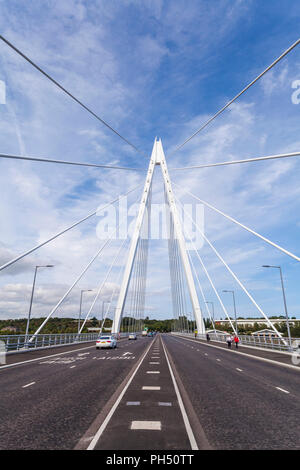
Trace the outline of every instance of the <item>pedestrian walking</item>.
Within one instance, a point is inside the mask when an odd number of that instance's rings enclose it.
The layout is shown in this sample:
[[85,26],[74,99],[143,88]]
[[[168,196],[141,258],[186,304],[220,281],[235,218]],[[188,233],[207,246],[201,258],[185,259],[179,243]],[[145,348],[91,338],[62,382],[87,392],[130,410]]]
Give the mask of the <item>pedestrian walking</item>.
[[226,343],[227,341],[228,348],[231,348],[232,340],[231,334],[230,336],[229,334],[226,338]]
[[234,341],[236,349],[238,349],[238,347],[239,339],[237,335],[234,336]]
[[208,333],[206,335],[207,342],[211,341],[210,340],[210,337]]

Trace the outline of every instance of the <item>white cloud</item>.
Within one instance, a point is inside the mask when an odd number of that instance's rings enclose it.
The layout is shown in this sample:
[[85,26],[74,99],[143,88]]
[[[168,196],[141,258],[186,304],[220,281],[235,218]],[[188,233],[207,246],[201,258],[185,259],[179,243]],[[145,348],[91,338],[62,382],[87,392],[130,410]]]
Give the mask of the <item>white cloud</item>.
[[[210,103],[200,103],[204,80],[214,71],[223,49],[232,39],[237,40],[235,29],[240,20],[251,21],[251,3],[222,1],[216,9],[212,2],[196,2],[192,3],[155,1],[87,2],[73,0],[69,2],[50,2],[40,10],[40,6],[21,2],[22,15],[16,14],[10,3],[0,5],[3,12],[1,20],[3,34],[134,142],[143,148],[152,146],[153,132],[159,124],[167,154],[205,122],[212,112]],[[147,160],[137,155],[11,51],[2,42],[0,48],[7,89],[7,105],[0,108],[0,151],[82,161],[109,162],[146,166]],[[24,162],[0,161],[1,259],[6,261],[63,228],[142,181],[143,175],[126,172],[76,168]],[[170,159],[169,165],[174,167],[243,158],[269,153],[299,150],[297,106],[290,105],[290,92],[285,86],[296,73],[297,67],[290,63],[266,76],[266,80],[232,106],[203,132]],[[297,172],[299,165],[297,160],[175,173],[171,175],[180,185],[245,223],[294,249],[298,246],[292,235],[293,217],[298,213],[299,187]],[[1,275],[1,311],[4,318],[7,307],[11,315],[26,314],[34,266],[38,263],[54,263],[56,268],[40,273],[35,304],[36,314],[46,314],[87,263],[99,245],[95,219],[73,230],[17,264]],[[260,282],[256,277],[257,266],[263,257],[283,260],[249,236],[218,215],[206,210],[206,232],[244,280],[259,290]],[[148,304],[167,315],[171,312],[166,244],[153,244],[149,262]],[[77,312],[80,285],[95,288],[103,277],[116,247],[115,243],[92,268],[60,311],[63,315]],[[218,288],[230,281],[205,247],[202,253],[216,276]],[[129,6],[144,19],[147,29],[140,22],[134,31],[126,15]],[[193,80],[197,81],[198,95],[180,94]],[[221,105],[230,99],[219,89],[214,92]],[[157,178],[154,198],[159,199],[160,182]],[[195,71],[186,66],[189,59],[200,68]],[[132,195],[131,203],[140,197],[137,191]],[[187,97],[192,101],[192,106],[185,103]],[[277,99],[270,103],[270,98],[276,94]],[[285,234],[279,227],[286,227]],[[114,282],[115,270],[110,281]]]

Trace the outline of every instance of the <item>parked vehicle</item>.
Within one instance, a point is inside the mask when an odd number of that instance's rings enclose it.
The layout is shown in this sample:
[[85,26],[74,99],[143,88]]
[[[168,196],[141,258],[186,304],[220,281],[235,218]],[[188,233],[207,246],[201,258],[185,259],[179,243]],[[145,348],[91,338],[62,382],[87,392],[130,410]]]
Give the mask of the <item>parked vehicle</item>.
[[116,338],[112,335],[101,335],[96,341],[96,349],[107,348],[116,348],[117,346],[117,342]]

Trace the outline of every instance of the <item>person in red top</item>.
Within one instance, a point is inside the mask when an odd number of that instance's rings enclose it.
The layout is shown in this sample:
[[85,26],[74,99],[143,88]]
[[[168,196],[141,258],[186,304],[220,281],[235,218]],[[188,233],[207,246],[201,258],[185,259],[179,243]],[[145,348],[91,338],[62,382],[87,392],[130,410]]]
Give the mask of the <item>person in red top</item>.
[[239,339],[237,335],[234,336],[234,341],[236,348],[237,350],[238,348]]

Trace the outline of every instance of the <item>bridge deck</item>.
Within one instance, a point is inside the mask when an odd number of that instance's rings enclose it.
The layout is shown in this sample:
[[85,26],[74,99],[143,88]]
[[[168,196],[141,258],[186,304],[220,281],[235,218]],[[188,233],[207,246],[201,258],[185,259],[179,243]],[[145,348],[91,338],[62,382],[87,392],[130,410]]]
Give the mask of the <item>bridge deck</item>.
[[[17,355],[14,357],[25,356],[30,360],[0,370],[1,406],[0,449],[57,449],[88,448],[94,439],[96,449],[191,449],[190,428],[199,449],[298,449],[300,440],[298,421],[300,409],[300,380],[299,371],[282,365],[259,360],[251,354],[238,354],[220,347],[169,335],[154,338],[140,338],[136,341],[121,340],[116,351],[96,350],[94,345],[67,346],[63,352],[59,347],[51,355],[49,350]],[[183,420],[182,410],[168,363],[168,357],[186,415],[188,426]],[[95,436],[106,418],[108,423],[96,440]],[[161,387],[157,389],[142,390],[142,386]],[[139,369],[132,375],[141,361]],[[38,357],[29,356],[44,353]]]

